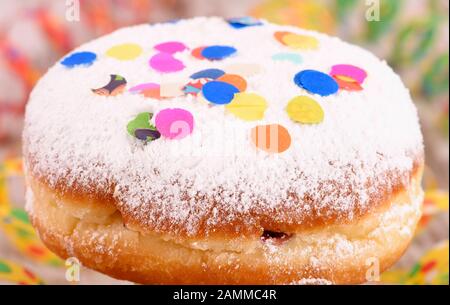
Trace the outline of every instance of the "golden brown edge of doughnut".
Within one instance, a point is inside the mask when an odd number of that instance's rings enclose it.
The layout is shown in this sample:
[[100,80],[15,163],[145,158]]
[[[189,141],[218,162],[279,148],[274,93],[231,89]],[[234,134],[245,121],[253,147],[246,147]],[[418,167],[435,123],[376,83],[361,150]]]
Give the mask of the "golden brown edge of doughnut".
[[[100,209],[97,215],[88,207],[84,209],[77,205],[71,206],[54,193],[29,177],[28,182],[34,194],[31,218],[45,244],[53,251],[64,258],[75,256],[86,266],[119,279],[124,279],[139,283],[178,284],[285,284],[311,278],[325,279],[337,284],[361,283],[366,281],[367,259],[374,256],[379,260],[380,271],[387,269],[401,256],[412,238],[412,234],[404,237],[398,237],[397,221],[393,221],[391,230],[375,237],[374,248],[368,252],[361,250],[359,256],[341,257],[334,255],[320,243],[327,242],[326,238],[312,239],[311,244],[317,242],[322,245],[311,249],[312,256],[317,255],[319,266],[311,263],[311,258],[301,254],[283,256],[284,250],[272,257],[260,240],[252,236],[230,239],[226,235],[209,240],[205,240],[200,236],[188,239],[160,234],[153,234],[128,228],[124,224],[120,214],[114,210],[108,215],[103,214],[104,210]],[[340,234],[356,245],[361,242],[361,249],[374,241],[366,239],[377,230],[377,224],[372,222],[380,217],[384,217],[401,202],[406,206],[413,205],[415,200],[421,203],[422,191],[420,185],[422,168],[412,178],[412,189],[399,191],[389,201],[379,205],[377,209],[350,224],[322,226],[296,232],[300,239],[312,237],[316,234]],[[400,221],[408,221],[407,229],[413,232],[420,217],[420,211]],[[300,244],[295,249],[303,249],[306,245]]]
[[[260,236],[264,230],[279,232],[292,232],[338,224],[350,223],[362,218],[376,210],[386,208],[390,198],[395,197],[398,193],[403,191],[404,186],[400,177],[405,176],[410,179],[422,171],[424,161],[423,154],[418,154],[414,161],[412,170],[406,173],[386,172],[383,177],[390,180],[391,186],[390,190],[385,183],[379,182],[375,186],[377,190],[376,196],[371,196],[365,209],[361,209],[359,204],[355,203],[355,208],[347,213],[352,213],[352,218],[340,211],[328,208],[322,209],[319,213],[314,211],[309,215],[300,214],[296,204],[281,204],[283,210],[259,211],[251,211],[247,214],[239,215],[232,220],[222,221],[227,218],[226,211],[221,210],[218,202],[214,205],[218,210],[218,214],[224,218],[213,225],[207,223],[209,214],[203,215],[199,226],[194,234],[187,229],[185,224],[176,224],[165,221],[157,227],[154,223],[145,220],[145,217],[136,217],[136,214],[146,214],[142,211],[134,211],[126,205],[122,205],[113,197],[114,191],[114,185],[101,189],[95,184],[85,188],[75,180],[68,189],[66,179],[61,179],[54,186],[50,187],[48,181],[49,175],[33,175],[34,162],[31,156],[26,157],[27,171],[29,176],[38,181],[42,186],[52,191],[57,197],[74,206],[78,205],[81,208],[103,209],[108,213],[112,210],[118,210],[127,226],[136,230],[152,233],[157,232],[170,234],[176,230],[176,234],[187,237],[191,235],[198,237],[216,236],[220,237],[251,236]],[[310,198],[297,198],[291,199],[299,204],[308,203],[310,207],[320,206],[316,202],[312,202]],[[252,223],[248,224],[248,219],[253,219]],[[277,220],[272,216],[277,214]],[[374,186],[370,183],[367,188]]]

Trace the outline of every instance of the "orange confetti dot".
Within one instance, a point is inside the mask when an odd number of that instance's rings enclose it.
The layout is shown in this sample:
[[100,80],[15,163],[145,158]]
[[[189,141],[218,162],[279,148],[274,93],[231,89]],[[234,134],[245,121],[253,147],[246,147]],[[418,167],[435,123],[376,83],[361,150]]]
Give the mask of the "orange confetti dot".
[[283,42],[283,37],[288,34],[290,34],[290,32],[282,31],[278,31],[274,33],[274,36],[280,43],[285,44],[284,40]]
[[41,256],[45,254],[45,250],[42,247],[34,245],[30,245],[28,248],[28,250],[31,254],[39,256]]
[[340,75],[331,75],[334,77],[346,82],[357,82],[356,80],[348,76]]
[[270,124],[268,125],[260,125],[252,128],[251,133],[251,138],[256,147],[267,152],[274,153],[281,153],[285,151],[290,147],[291,143],[291,136],[286,128],[278,124]]
[[225,74],[223,75],[216,80],[220,81],[225,82],[235,86],[235,87],[239,89],[240,92],[244,92],[245,91],[247,87],[247,83],[245,79],[238,75],[232,74]]
[[359,91],[363,90],[362,86],[357,82],[356,81],[352,82],[346,81],[341,79],[341,77],[335,76],[333,76],[334,79],[337,83],[340,89],[350,91]]
[[160,94],[160,88],[154,88],[150,89],[144,90],[142,92],[144,96],[144,97],[149,98],[160,99],[162,98]]
[[196,58],[202,60],[206,59],[205,58],[202,54],[202,51],[207,47],[203,46],[202,47],[198,47],[194,49],[191,51],[191,55]]

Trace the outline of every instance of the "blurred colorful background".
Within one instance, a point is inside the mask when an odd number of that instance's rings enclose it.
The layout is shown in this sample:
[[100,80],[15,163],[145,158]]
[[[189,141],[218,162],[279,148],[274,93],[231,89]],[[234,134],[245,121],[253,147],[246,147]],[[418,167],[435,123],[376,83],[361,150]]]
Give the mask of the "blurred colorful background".
[[[210,15],[229,17],[250,15],[277,23],[294,25],[335,35],[347,41],[369,49],[392,66],[410,89],[418,109],[425,139],[426,159],[424,215],[413,243],[400,261],[392,268],[381,276],[381,283],[400,284],[449,284],[449,216],[448,212],[449,156],[449,2],[445,0],[225,0],[24,0],[1,0],[0,5],[0,283],[21,284],[67,284],[65,277],[67,265],[43,246],[30,224],[24,209],[24,184],[21,165],[21,135],[24,108],[30,91],[37,80],[51,65],[77,45],[123,26],[142,23],[152,23],[188,17]],[[126,282],[117,281],[92,271],[82,268],[80,272],[80,284],[117,284]],[[368,21],[365,17],[374,5],[380,7],[380,21]],[[70,10],[79,7],[79,18]]]

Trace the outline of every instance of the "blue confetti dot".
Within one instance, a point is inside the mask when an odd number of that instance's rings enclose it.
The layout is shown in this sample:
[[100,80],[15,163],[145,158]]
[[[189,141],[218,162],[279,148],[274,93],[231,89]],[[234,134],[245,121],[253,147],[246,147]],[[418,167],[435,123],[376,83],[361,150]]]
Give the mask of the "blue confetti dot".
[[220,77],[226,73],[222,70],[218,69],[206,69],[195,73],[190,76],[190,78],[194,79],[205,78],[216,79]]
[[252,17],[247,16],[245,17],[241,17],[231,18],[227,20],[230,25],[236,29],[239,29],[251,26],[259,26],[263,24],[260,20],[257,19]]
[[311,93],[316,94],[323,96],[327,96],[335,93],[338,91],[339,87],[336,81],[330,76],[324,73],[314,70],[303,70],[295,75],[294,80],[295,84],[301,88],[305,89]]
[[272,56],[272,58],[273,60],[278,61],[289,61],[295,64],[299,64],[303,61],[301,56],[299,54],[295,53],[278,53]]
[[193,86],[187,85],[183,88],[183,92],[187,94],[191,93],[196,94],[202,90]]
[[230,56],[237,52],[237,51],[234,47],[226,46],[210,46],[205,48],[204,48],[201,53],[202,56],[210,60],[220,60]]
[[95,53],[89,52],[78,52],[72,54],[65,58],[61,61],[61,64],[69,68],[72,68],[79,65],[84,65],[88,66],[90,65],[96,60],[97,56]]
[[202,91],[203,95],[209,102],[222,105],[230,103],[233,99],[235,94],[239,93],[239,89],[232,85],[224,82],[216,81],[212,81],[207,83],[202,87]]

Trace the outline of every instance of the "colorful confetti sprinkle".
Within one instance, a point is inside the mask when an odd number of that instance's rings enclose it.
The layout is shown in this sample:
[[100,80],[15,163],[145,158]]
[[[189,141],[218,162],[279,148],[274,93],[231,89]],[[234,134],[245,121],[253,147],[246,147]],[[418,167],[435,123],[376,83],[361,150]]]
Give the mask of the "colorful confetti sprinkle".
[[0,231],[5,234],[7,238],[15,247],[19,252],[31,260],[53,266],[58,266],[62,265],[60,260],[44,246],[35,232],[34,229],[29,221],[26,212],[22,209],[16,208],[12,208],[5,211],[0,211]]
[[313,99],[307,96],[297,96],[290,101],[287,106],[286,109],[288,115],[292,120],[300,123],[309,124],[316,124],[322,122],[324,118],[324,113],[322,108],[319,103],[318,103]]
[[159,72],[164,73],[168,73],[177,72],[183,70],[185,67],[183,63],[179,60],[175,58],[170,54],[166,53],[160,53],[156,54],[150,59],[149,64],[153,69]]
[[298,49],[305,50],[310,50],[317,49],[319,45],[319,41],[315,38],[311,36],[290,33],[283,36],[282,39],[285,45],[293,49],[300,50]]
[[223,46],[218,45],[214,46],[210,46],[206,47],[201,51],[201,55],[206,58],[210,60],[221,60],[231,56],[235,54],[237,51],[234,47],[228,46]]
[[189,84],[184,87],[183,88],[183,92],[186,94],[188,94],[196,96],[201,90],[201,88],[198,88]]
[[331,76],[341,76],[350,78],[348,80],[340,78],[345,81],[351,82],[352,80],[357,82],[360,84],[362,84],[367,76],[367,72],[362,69],[358,67],[352,65],[344,64],[338,64],[340,65],[336,65],[332,66],[330,73]]
[[227,104],[225,107],[229,112],[241,119],[247,121],[251,121],[260,120],[264,118],[264,113],[267,108],[267,104],[266,100],[262,97],[254,93],[236,93],[231,103]]
[[201,92],[203,85],[212,80],[208,78],[200,78],[198,79],[192,80],[183,87],[183,90],[185,94],[190,94],[195,96],[200,92]]
[[264,24],[259,20],[253,17],[247,16],[244,17],[238,17],[227,19],[227,22],[234,28],[239,29],[252,26],[259,26]]
[[282,44],[296,50],[308,50],[317,49],[319,45],[319,41],[314,37],[306,35],[297,34],[289,32],[282,31],[274,32],[274,38]]
[[160,85],[155,83],[143,83],[130,88],[129,91],[133,94],[141,94],[145,96],[143,97],[159,99],[161,98],[160,89]]
[[413,267],[408,270],[404,269],[390,270],[383,273],[381,279],[383,283],[414,285],[449,285],[449,240],[444,240],[428,250],[426,252]]
[[137,139],[145,141],[151,141],[160,138],[161,134],[160,135],[159,131],[151,129],[135,129],[134,134]]
[[352,78],[346,76],[340,75],[334,75],[333,78],[337,78],[345,82],[358,82]]
[[3,259],[0,258],[0,282],[6,281],[10,283],[21,285],[39,285],[44,283],[41,279],[32,272],[26,268],[12,261]]
[[22,167],[22,161],[19,157],[12,159],[7,159],[0,163],[0,233],[8,239],[18,253],[35,262],[41,263],[50,266],[61,266],[62,262],[59,258],[44,246],[36,233],[29,220],[27,213],[21,208],[14,207],[11,201],[13,199],[9,183],[10,179],[14,179],[23,176]]
[[216,80],[218,81],[225,82],[230,84],[234,86],[239,89],[240,92],[244,92],[245,91],[247,87],[247,83],[245,79],[238,75],[232,74],[225,74],[223,75]]
[[333,76],[333,78],[337,83],[340,89],[348,91],[359,91],[363,90],[362,86],[357,82],[353,80],[354,81],[351,81],[343,80],[341,76]]
[[296,53],[279,53],[272,56],[272,59],[276,61],[287,61],[296,64],[301,64],[303,60],[301,56],[302,55],[300,55]]
[[71,68],[78,66],[89,66],[97,59],[97,55],[95,53],[89,52],[78,52],[70,55],[62,60],[60,63],[66,67]]
[[224,82],[218,81],[212,81],[205,84],[202,89],[202,92],[205,99],[212,103],[221,105],[230,103],[233,99],[235,94],[239,92],[239,89],[232,85]]
[[171,108],[167,109],[163,109],[156,115],[155,120],[156,127],[161,134],[163,136],[170,139],[181,139],[191,134],[193,130],[194,126],[194,118],[190,112],[184,109],[178,108]]
[[233,74],[240,75],[244,77],[250,77],[258,74],[262,71],[262,67],[258,64],[248,63],[234,63],[236,64],[231,64],[225,67],[224,71],[228,74]]
[[284,45],[285,45],[284,40],[283,42],[283,37],[288,34],[290,34],[290,32],[282,31],[278,31],[274,33],[274,36],[277,41]]
[[164,53],[175,54],[173,53],[181,52],[187,49],[187,47],[184,43],[176,41],[169,41],[171,42],[166,42],[158,44],[159,45],[154,46],[154,49]]
[[272,124],[268,125],[259,125],[251,129],[251,137],[252,141],[256,147],[267,152],[272,153],[281,153],[285,151],[290,147],[291,143],[291,137],[287,129],[281,125],[277,124]]
[[[426,186],[427,190],[425,192],[425,197],[423,203],[423,211],[422,216],[419,222],[416,230],[416,234],[422,233],[429,223],[438,215],[442,213],[448,213],[449,205],[449,196],[448,192],[442,191],[429,186]],[[430,174],[426,173],[425,175],[429,180]]]
[[216,79],[220,77],[226,73],[222,70],[218,69],[211,68],[213,69],[207,69],[199,71],[191,75],[190,78],[195,79],[203,78]]
[[207,47],[203,46],[202,47],[198,47],[194,49],[191,51],[191,55],[196,58],[202,60],[207,59],[202,55],[202,51]]
[[99,95],[106,96],[115,96],[122,93],[125,89],[127,82],[125,78],[119,75],[112,74],[111,76],[110,74],[110,80],[108,84],[100,88],[96,89],[92,89],[93,92]]
[[161,136],[159,132],[155,126],[151,125],[150,121],[154,114],[147,112],[140,113],[132,120],[127,124],[127,130],[130,135],[138,139],[143,141],[150,142],[157,139]]
[[141,46],[138,45],[133,43],[125,43],[123,44],[117,45],[112,47],[106,51],[106,55],[115,59],[123,61],[132,60],[136,58],[141,55],[143,51],[141,47]]
[[314,70],[303,70],[295,75],[294,80],[295,84],[301,88],[305,89],[311,93],[316,94],[323,96],[327,96],[335,93],[338,91],[339,87],[336,81],[330,76],[324,73]]

